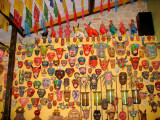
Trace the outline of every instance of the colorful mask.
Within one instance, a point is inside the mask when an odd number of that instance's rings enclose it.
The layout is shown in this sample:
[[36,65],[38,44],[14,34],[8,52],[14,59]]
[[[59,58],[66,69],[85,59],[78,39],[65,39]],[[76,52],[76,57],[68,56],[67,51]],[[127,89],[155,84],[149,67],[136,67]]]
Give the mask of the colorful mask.
[[23,66],[23,62],[22,61],[18,61],[18,68],[22,68]]
[[67,64],[67,60],[61,60],[61,64],[64,68]]
[[94,116],[94,119],[96,120],[100,120],[101,116],[100,110],[94,110],[94,114],[93,112]]
[[69,102],[70,98],[71,91],[70,91],[68,87],[68,91],[65,87],[64,94],[64,98],[65,102]]
[[70,57],[68,60],[71,67],[75,67],[74,66],[77,60],[76,57]]
[[34,81],[33,84],[35,89],[39,89],[41,85],[41,82],[39,81]]
[[154,85],[146,85],[146,87],[149,93],[153,94],[154,90]]
[[144,79],[148,79],[149,77],[149,72],[148,71],[144,71],[143,73],[142,71],[142,75]]
[[41,69],[41,65],[40,67],[34,67],[31,65],[32,70],[33,74],[33,76],[36,80],[38,77]]
[[59,90],[60,90],[62,82],[61,80],[54,80],[54,87],[56,91]]
[[102,99],[102,101],[101,105],[103,110],[107,110],[108,106],[108,104],[107,99]]
[[88,75],[90,83],[90,89],[97,89],[98,79],[98,78],[94,72],[91,77]]
[[128,47],[129,43],[128,41],[121,42],[113,41],[112,43],[116,50],[116,53],[121,56],[125,54],[126,48],[127,45]]
[[50,76],[54,76],[53,75],[55,71],[55,69],[53,68],[48,68],[47,71]]
[[149,94],[148,96],[150,100],[154,100],[154,99],[156,95],[157,94]]
[[146,70],[148,69],[149,65],[149,61],[147,60],[143,60],[142,63],[143,68]]
[[93,45],[88,44],[84,44],[86,45],[83,45],[83,49],[85,56],[88,56],[90,52]]
[[78,58],[78,62],[80,65],[84,65],[86,60],[85,57],[80,57]]
[[73,98],[75,103],[76,103],[79,97],[80,93],[78,90],[73,90],[72,93]]
[[102,70],[100,69],[95,69],[96,76],[97,74],[99,76],[102,72]]
[[25,72],[24,76],[26,81],[30,81],[30,80],[32,76],[32,72],[26,71]]
[[127,55],[125,58],[120,58],[119,60],[116,56],[117,63],[119,67],[120,68],[124,69],[124,66],[125,68],[127,61],[128,63],[127,59]]
[[107,60],[103,60],[103,62],[100,58],[99,60],[100,64],[102,70],[105,71],[107,68],[110,60],[109,58],[107,62]]
[[84,86],[82,87],[87,87],[88,83],[88,78],[86,76],[82,76],[84,77],[81,77],[81,84]]
[[48,93],[48,101],[51,102],[52,102],[53,98],[53,93]]
[[39,97],[39,98],[43,98],[45,96],[46,92],[46,90],[44,89],[38,89],[37,93]]
[[153,67],[151,65],[149,68],[149,72],[152,72],[153,71]]
[[33,88],[30,88],[26,90],[27,92],[27,97],[32,97],[34,95],[35,91]]
[[69,85],[69,78],[65,78],[64,81],[64,87],[68,87]]
[[86,72],[86,68],[84,67],[80,67],[79,70],[80,74],[84,75]]
[[32,87],[32,81],[27,81],[27,85],[29,88]]
[[91,68],[95,68],[96,67],[98,63],[97,58],[97,56],[93,55],[94,56],[89,56],[89,64]]
[[24,82],[24,77],[25,73],[24,75],[24,70],[21,71],[20,69],[19,74],[19,84],[23,84]]
[[40,101],[41,105],[45,105],[44,106],[46,105],[48,100],[46,99],[48,98],[41,98]]
[[60,62],[60,60],[53,60],[54,67],[55,66],[59,66]]
[[65,71],[63,70],[57,70],[55,71],[55,75],[58,79],[62,79],[65,75]]
[[35,55],[38,56],[40,52],[40,50],[35,50]]
[[126,65],[127,69],[127,72],[130,77],[132,74],[132,65]]
[[74,68],[66,68],[66,70],[65,71],[68,76],[68,77],[72,77],[75,71]]
[[139,95],[141,99],[146,99],[148,93],[146,92],[140,92]]
[[41,98],[31,98],[32,103],[33,107],[37,107],[38,106],[39,100]]
[[62,101],[62,93],[64,92],[60,91],[57,91],[57,101]]
[[74,79],[72,82],[74,88],[76,89],[78,87],[79,83],[77,79]]
[[110,57],[115,57],[115,48],[114,47],[110,47],[109,49],[108,47],[108,53]]
[[131,44],[130,48],[131,47],[132,54],[135,56],[139,55],[138,54],[138,50],[140,47],[140,45],[138,44]]
[[43,59],[47,58],[46,57],[46,56],[48,49],[48,45],[40,45],[42,46],[37,46],[40,48],[42,60]]
[[43,78],[42,83],[42,85],[44,89],[48,89],[50,86],[51,82],[49,78]]
[[49,108],[47,109],[51,109],[52,107],[52,103],[48,103],[47,107]]
[[65,59],[68,59],[68,53],[65,53]]
[[21,41],[21,44],[25,46],[25,52],[27,56],[27,57],[31,57],[33,52],[33,47],[34,49],[35,45],[36,44],[30,43],[23,44]]
[[138,89],[141,90],[143,89],[144,85],[143,83],[139,83],[138,85]]
[[67,47],[69,52],[69,56],[74,57],[77,55],[79,47],[81,46],[77,44],[79,43],[77,42],[76,44],[72,44],[72,46],[69,42],[68,44],[69,45],[65,47]]
[[47,68],[49,63],[49,61],[42,61],[42,64],[43,68]]
[[135,118],[138,111],[136,110],[137,111],[131,110],[133,111],[129,110],[130,115],[134,118],[134,116]]
[[25,107],[28,102],[29,102],[28,98],[20,98],[19,101],[20,102],[22,107]]
[[32,104],[27,104],[28,111],[29,110],[33,109],[32,108]]
[[126,118],[126,112],[125,111],[121,111],[119,114],[119,117],[121,120],[125,120]]
[[160,91],[160,82],[159,81],[155,83],[155,87],[157,91]]
[[109,48],[110,46],[108,44],[109,41],[107,41],[107,44],[100,42],[99,41],[96,45],[94,42],[94,48],[97,48],[97,54],[98,58],[105,58],[106,54],[105,52],[105,48]]
[[25,88],[25,86],[19,86],[19,89],[20,97],[23,97]]
[[156,71],[154,71],[153,73],[152,71],[153,79],[158,80],[160,79],[160,72]]
[[115,59],[111,59],[110,62],[111,68],[114,69],[115,67]]
[[57,58],[57,59],[61,59],[63,55],[63,52],[66,51],[62,48],[58,48],[53,50],[56,50]]
[[32,60],[25,60],[25,64],[27,69],[31,69],[30,68],[32,64]]
[[35,65],[37,66],[41,65],[42,59],[41,57],[35,57],[34,60]]
[[89,117],[89,115],[90,109],[84,109],[83,112],[83,117],[84,119],[88,119]]
[[141,57],[131,57],[130,60],[132,64],[134,70],[136,70],[138,66],[140,58]]
[[160,61],[152,61],[152,65],[155,70],[158,70],[160,65]]
[[150,111],[156,113],[157,111],[157,105],[153,100],[150,104],[152,108],[152,111]]
[[48,53],[47,54],[47,55],[49,62],[53,62],[52,61],[55,56],[55,53],[51,52],[50,52]]
[[121,85],[125,85],[127,81],[127,76],[126,72],[121,72],[119,75],[119,81]]

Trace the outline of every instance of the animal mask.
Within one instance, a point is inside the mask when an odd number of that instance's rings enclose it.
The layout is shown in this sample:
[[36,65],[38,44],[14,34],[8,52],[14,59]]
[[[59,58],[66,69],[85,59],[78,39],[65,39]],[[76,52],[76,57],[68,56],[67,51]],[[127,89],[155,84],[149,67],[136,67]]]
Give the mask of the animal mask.
[[74,66],[77,60],[76,57],[69,57],[69,59],[68,60],[71,67],[75,67]]
[[61,80],[54,80],[54,86],[55,90],[60,90],[62,82]]
[[61,59],[63,55],[63,52],[66,51],[62,48],[56,48],[58,49],[53,49],[55,50],[57,55],[57,59]]
[[96,120],[100,120],[101,116],[100,110],[94,110],[94,119]]
[[36,80],[38,77],[41,69],[41,65],[40,67],[34,67],[31,65],[32,70],[33,74],[33,76]]
[[158,70],[160,65],[160,61],[152,61],[152,65],[155,70]]
[[131,44],[130,49],[131,47],[131,51],[134,56],[137,56],[138,54],[138,50],[140,47],[140,45],[138,44]]
[[68,91],[65,87],[64,94],[64,98],[65,102],[69,102],[70,98],[71,91],[70,91],[68,87]]
[[132,64],[134,70],[136,70],[138,66],[140,58],[141,57],[131,57],[130,60]]
[[52,62],[53,58],[54,60],[55,54],[56,53],[50,52],[48,53],[47,54],[47,55],[49,62]]
[[127,45],[128,47],[129,43],[128,41],[121,42],[113,41],[112,43],[116,50],[116,53],[121,56],[125,54],[126,48]]
[[61,80],[65,75],[65,71],[63,70],[56,70],[55,72],[55,76],[59,79]]
[[84,46],[83,44],[83,49],[85,56],[88,56],[91,50],[91,47],[94,45],[86,44]]
[[35,65],[37,66],[41,65],[42,59],[41,57],[35,57],[34,60]]
[[120,58],[119,60],[116,56],[117,63],[119,67],[120,68],[124,69],[124,66],[125,68],[127,61],[128,63],[127,59],[127,55],[125,58]]
[[94,56],[89,56],[89,64],[91,68],[95,68],[96,67],[98,63],[97,58],[97,56],[93,55]]
[[100,64],[102,70],[105,71],[107,68],[110,60],[109,58],[107,62],[107,60],[103,60],[103,62],[100,58],[99,60]]
[[94,72],[91,77],[88,75],[90,83],[90,89],[97,89],[98,79],[98,78]]
[[49,78],[43,78],[42,85],[44,89],[48,89],[50,86],[51,82]]

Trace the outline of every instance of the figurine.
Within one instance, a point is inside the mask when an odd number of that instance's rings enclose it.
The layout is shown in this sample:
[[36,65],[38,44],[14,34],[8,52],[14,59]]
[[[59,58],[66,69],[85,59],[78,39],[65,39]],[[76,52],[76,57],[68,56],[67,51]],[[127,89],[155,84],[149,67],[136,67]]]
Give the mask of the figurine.
[[35,110],[34,115],[35,113],[35,117],[31,120],[41,120],[40,116],[39,118],[40,111],[39,110]]
[[119,24],[119,31],[120,31],[122,36],[126,36],[126,31],[127,31],[124,26],[123,21],[120,21]]
[[66,29],[64,30],[65,34],[65,35],[66,38],[70,38],[70,33],[72,32],[69,28],[71,27],[68,25],[66,25]]
[[105,27],[102,21],[102,24],[100,26],[100,37],[104,36],[103,35],[107,36],[107,33],[108,31]]
[[86,37],[84,35],[84,31],[80,29],[79,28],[79,22],[77,27],[74,27],[73,25],[74,34],[75,32],[75,37],[83,37],[81,38]]
[[60,38],[64,37],[63,36],[63,28],[61,27],[59,27],[59,29],[58,33]]
[[129,25],[131,30],[131,35],[136,36],[137,34],[137,28],[136,27],[133,19],[132,18]]
[[90,26],[91,22],[87,25],[88,24],[83,24],[87,27],[85,28],[87,33],[89,37],[92,37],[93,34],[95,38],[96,37],[99,36],[98,31],[94,29],[91,27]]
[[53,38],[51,37],[56,37],[56,33],[53,27],[51,29],[52,31],[50,37]]
[[117,34],[117,29],[114,25],[112,21],[113,20],[110,20],[109,25],[110,30],[111,34],[116,36]]

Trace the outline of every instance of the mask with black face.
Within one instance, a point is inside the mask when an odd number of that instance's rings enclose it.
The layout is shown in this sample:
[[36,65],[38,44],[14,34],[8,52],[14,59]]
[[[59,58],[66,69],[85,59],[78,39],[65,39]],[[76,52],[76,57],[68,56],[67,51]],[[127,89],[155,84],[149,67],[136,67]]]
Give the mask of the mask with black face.
[[100,110],[94,110],[94,119],[96,120],[100,120],[101,116]]

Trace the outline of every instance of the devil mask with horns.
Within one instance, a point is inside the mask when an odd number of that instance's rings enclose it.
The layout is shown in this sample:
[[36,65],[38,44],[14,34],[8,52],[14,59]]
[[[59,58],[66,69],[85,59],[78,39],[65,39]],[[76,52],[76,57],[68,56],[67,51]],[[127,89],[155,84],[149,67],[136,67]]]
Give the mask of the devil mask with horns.
[[33,76],[36,80],[38,77],[41,69],[41,65],[40,67],[33,67],[31,64],[31,67],[33,72]]
[[56,48],[58,49],[53,49],[55,50],[57,55],[57,59],[61,59],[64,51],[66,51],[62,48]]

